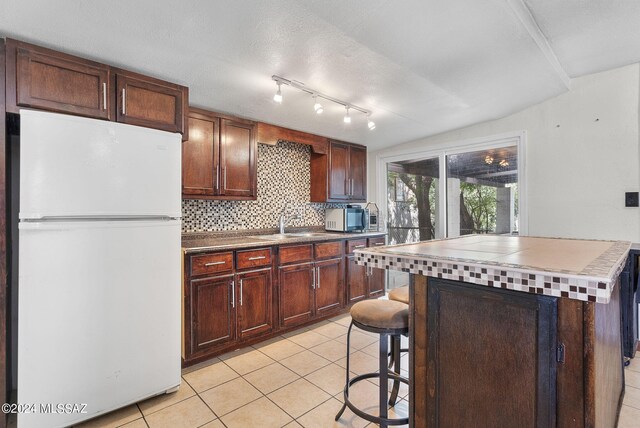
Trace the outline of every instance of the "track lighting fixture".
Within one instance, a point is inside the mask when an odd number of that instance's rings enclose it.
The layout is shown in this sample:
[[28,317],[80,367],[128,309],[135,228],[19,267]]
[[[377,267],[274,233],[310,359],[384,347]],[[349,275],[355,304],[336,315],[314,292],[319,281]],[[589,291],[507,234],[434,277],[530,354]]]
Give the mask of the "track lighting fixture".
[[314,105],[314,109],[317,114],[322,114],[324,110],[322,105],[319,103],[317,99],[317,95],[314,95],[313,98],[315,102]]
[[352,104],[325,94],[308,87],[302,83],[294,80],[289,80],[273,74],[272,79],[278,86],[277,92],[274,96],[274,102],[282,103],[283,98],[281,92],[281,85],[283,84],[307,93],[312,96],[314,103],[314,111],[318,114],[322,114],[324,110],[323,105],[317,100],[320,98],[339,104],[345,107],[346,113],[343,119],[344,123],[349,124],[351,123],[350,109],[359,111],[367,116],[367,125],[369,130],[373,130],[376,128],[376,124],[370,119],[371,113],[370,111]]
[[283,97],[282,98],[281,87],[281,82],[277,81],[276,81],[278,88],[276,93],[273,98],[274,101],[278,103],[282,103]]
[[373,130],[376,128],[376,124],[370,119],[371,113],[367,114],[367,125],[369,129],[369,130]]
[[349,106],[346,106],[346,113],[343,119],[344,123],[349,124],[351,123],[351,119],[349,111]]

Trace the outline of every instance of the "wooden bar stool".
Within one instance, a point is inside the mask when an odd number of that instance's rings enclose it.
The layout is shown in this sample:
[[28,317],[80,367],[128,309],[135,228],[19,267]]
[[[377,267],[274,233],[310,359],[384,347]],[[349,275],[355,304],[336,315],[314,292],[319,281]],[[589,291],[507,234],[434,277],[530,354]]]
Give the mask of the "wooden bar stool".
[[[387,406],[388,384],[388,379],[392,379],[394,383],[388,405],[395,405],[400,382],[408,384],[408,379],[400,375],[400,355],[396,355],[394,367],[394,371],[389,371],[387,365],[387,356],[390,337],[399,343],[400,336],[408,333],[408,306],[400,302],[388,300],[365,300],[357,303],[350,309],[352,320],[348,330],[347,341],[346,379],[344,391],[344,403],[341,409],[335,417],[336,421],[340,418],[347,406],[358,416],[364,419],[378,424],[383,428],[391,426],[408,424],[408,418],[401,418],[389,419]],[[368,373],[349,378],[350,368],[350,335],[354,325],[360,329],[380,335],[379,348],[379,372]],[[349,388],[358,382],[370,378],[379,378],[379,416],[375,416],[358,409],[349,399]],[[393,348],[399,350],[399,346]]]

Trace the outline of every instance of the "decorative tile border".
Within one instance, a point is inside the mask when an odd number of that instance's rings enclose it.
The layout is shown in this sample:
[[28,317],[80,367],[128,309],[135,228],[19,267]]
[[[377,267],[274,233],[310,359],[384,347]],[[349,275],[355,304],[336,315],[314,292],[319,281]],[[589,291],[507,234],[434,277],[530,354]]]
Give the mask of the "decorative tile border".
[[624,266],[630,242],[612,242],[612,247],[595,260],[581,274],[544,272],[539,269],[516,265],[491,265],[484,263],[469,261],[456,261],[438,260],[434,258],[416,258],[416,256],[403,256],[383,254],[384,248],[372,250],[355,250],[355,261],[361,265],[389,270],[396,270],[408,273],[471,283],[492,287],[598,303],[609,303],[612,291]]

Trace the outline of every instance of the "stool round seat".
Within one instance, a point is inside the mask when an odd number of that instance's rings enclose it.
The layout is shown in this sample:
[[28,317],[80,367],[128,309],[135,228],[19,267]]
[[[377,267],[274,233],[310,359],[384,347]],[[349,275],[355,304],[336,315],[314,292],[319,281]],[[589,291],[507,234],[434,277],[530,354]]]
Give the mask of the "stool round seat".
[[375,329],[393,330],[408,329],[408,305],[397,301],[387,300],[366,300],[358,302],[352,306],[350,312],[353,321],[363,326],[369,327]]
[[391,300],[396,301],[404,303],[408,305],[409,303],[409,288],[408,286],[404,286],[402,287],[396,288],[389,291],[389,296],[388,294],[389,300]]

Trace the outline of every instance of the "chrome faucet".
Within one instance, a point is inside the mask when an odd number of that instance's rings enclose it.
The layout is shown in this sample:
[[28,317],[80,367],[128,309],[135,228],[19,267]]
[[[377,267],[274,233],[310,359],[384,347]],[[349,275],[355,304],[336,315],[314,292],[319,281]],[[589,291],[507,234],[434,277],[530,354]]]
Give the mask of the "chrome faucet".
[[295,215],[288,216],[284,213],[282,213],[279,219],[279,231],[280,235],[285,233],[285,228],[288,223],[293,220],[298,220],[302,218],[297,214],[293,214]]

